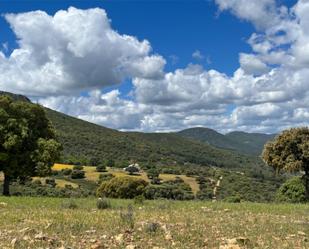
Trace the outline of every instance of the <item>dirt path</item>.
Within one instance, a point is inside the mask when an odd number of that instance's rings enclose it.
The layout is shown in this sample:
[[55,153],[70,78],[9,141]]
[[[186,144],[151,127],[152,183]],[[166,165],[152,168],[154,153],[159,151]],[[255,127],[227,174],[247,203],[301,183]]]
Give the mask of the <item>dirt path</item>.
[[213,190],[213,200],[216,200],[217,198],[217,191],[220,186],[221,182],[221,181],[223,178],[223,176],[220,176],[217,182],[216,183],[216,184]]

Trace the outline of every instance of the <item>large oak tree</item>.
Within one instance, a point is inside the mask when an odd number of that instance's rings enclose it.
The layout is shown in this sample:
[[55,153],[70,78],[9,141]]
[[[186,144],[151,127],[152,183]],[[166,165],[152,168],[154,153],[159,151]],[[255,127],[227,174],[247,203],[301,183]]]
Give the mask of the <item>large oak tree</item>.
[[49,174],[53,163],[57,160],[60,155],[61,145],[55,140],[55,133],[50,123],[45,114],[44,110],[41,106],[25,101],[16,101],[7,96],[0,96],[0,172],[2,171],[4,175],[3,192],[4,195],[10,195],[9,186],[12,179],[22,178],[34,176],[43,176]]
[[274,141],[269,142],[265,145],[262,157],[267,164],[272,167],[278,172],[282,170],[292,172],[297,172],[301,171],[304,172],[303,179],[304,179],[306,195],[306,200],[309,200],[309,127],[302,127],[300,128],[294,128],[284,131],[274,139]]

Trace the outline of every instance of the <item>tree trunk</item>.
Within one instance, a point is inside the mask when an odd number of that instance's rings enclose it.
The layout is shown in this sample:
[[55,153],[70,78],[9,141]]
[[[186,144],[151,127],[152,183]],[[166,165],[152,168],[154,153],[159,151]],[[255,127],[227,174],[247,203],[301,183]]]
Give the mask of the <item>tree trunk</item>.
[[9,190],[10,186],[10,177],[6,174],[4,174],[4,178],[3,189],[3,195],[6,196],[10,196],[10,188]]
[[305,183],[305,195],[306,201],[309,201],[309,171],[305,171],[304,179]]

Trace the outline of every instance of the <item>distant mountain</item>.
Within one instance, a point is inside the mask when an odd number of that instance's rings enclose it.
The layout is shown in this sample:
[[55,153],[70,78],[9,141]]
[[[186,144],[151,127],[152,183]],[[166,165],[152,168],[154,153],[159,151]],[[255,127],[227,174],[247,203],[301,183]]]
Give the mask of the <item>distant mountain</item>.
[[[50,109],[45,108],[48,117],[55,127],[59,141],[62,143],[64,149],[63,156],[65,160],[73,159],[76,160],[90,160],[91,158],[108,159],[116,160],[116,164],[125,166],[129,160],[135,160],[142,163],[147,163],[167,166],[172,165],[187,165],[187,163],[209,166],[216,166],[225,168],[244,169],[255,168],[262,163],[257,157],[251,156],[243,155],[235,151],[217,148],[220,147],[224,148],[224,141],[219,144],[220,138],[224,137],[224,135],[212,131],[213,136],[218,142],[215,148],[212,143],[207,144],[203,142],[184,137],[174,133],[151,133],[129,132],[122,132],[84,121]],[[30,101],[26,97],[4,93],[22,101]]]
[[250,133],[234,131],[224,135],[214,130],[207,128],[198,127],[196,128],[192,128],[181,131],[177,133],[179,135],[183,137],[190,138],[198,141],[203,142],[216,147],[225,149],[232,150],[242,153],[253,155],[260,155],[263,149],[264,144],[268,141],[273,139],[275,135],[274,134]]

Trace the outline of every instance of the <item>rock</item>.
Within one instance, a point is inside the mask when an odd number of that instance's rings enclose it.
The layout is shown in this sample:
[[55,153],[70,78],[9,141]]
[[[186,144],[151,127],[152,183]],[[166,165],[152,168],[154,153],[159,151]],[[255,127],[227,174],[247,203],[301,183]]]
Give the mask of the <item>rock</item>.
[[92,244],[91,249],[105,249],[106,247],[101,243],[97,243],[93,245]]
[[4,208],[8,206],[8,204],[4,202],[0,202],[0,208]]
[[306,233],[302,231],[298,231],[297,234],[301,236],[306,236]]
[[115,236],[115,240],[119,243],[122,243],[123,241],[123,239],[124,235],[122,234],[118,234],[120,235]]
[[219,249],[241,249],[241,246],[245,246],[249,245],[250,241],[248,238],[242,237],[236,237],[238,238],[227,239],[225,244],[224,245],[220,245]]
[[127,244],[126,249],[135,249],[137,247],[134,245],[128,245]]
[[17,243],[17,238],[14,238],[11,242],[12,249],[13,248],[15,248]]

